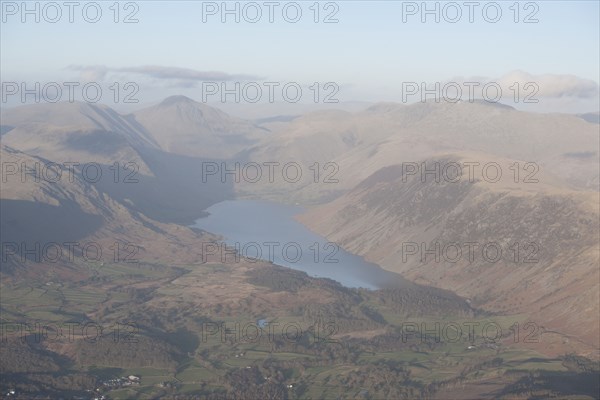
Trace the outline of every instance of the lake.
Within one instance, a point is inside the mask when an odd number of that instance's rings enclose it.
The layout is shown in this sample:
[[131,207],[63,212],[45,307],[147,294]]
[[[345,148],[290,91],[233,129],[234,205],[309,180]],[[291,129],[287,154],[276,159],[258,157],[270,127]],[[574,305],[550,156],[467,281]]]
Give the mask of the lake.
[[361,287],[371,289],[387,287],[399,287],[410,283],[397,274],[386,271],[377,265],[366,261],[361,257],[351,254],[325,238],[314,233],[294,219],[295,215],[303,212],[303,208],[265,201],[245,200],[228,200],[216,204],[205,210],[211,215],[196,220],[194,227],[222,236],[226,244],[236,247],[243,256],[265,260],[283,266],[306,272],[309,276],[333,279],[348,287]]

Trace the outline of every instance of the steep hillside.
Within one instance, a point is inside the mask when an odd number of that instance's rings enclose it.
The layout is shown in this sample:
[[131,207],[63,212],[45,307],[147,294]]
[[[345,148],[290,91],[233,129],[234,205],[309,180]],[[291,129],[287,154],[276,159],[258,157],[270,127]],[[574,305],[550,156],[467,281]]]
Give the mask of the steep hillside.
[[[46,160],[38,166],[38,171],[53,179],[52,164],[61,168],[73,168],[73,172],[134,211],[139,211],[154,219],[165,222],[190,222],[202,215],[205,208],[232,195],[232,183],[202,180],[202,166],[206,159],[169,153],[160,149],[148,131],[136,121],[133,115],[124,116],[105,106],[76,103],[58,103],[29,105],[2,111],[2,121],[5,132],[2,136],[2,144]],[[22,169],[31,170],[37,168],[35,162],[17,166],[17,171],[19,175]]]
[[[72,174],[70,179],[66,168],[62,167],[62,179],[53,182],[43,179],[36,181],[30,174],[24,178],[19,174],[8,174],[2,183],[0,204],[2,247],[2,273],[33,275],[56,273],[56,269],[65,271],[77,265],[87,264],[83,248],[91,242],[89,258],[97,264],[142,261],[173,263],[197,261],[200,257],[201,250],[191,244],[200,241],[201,236],[189,229],[178,225],[157,222],[149,218],[134,207],[116,200],[77,174]],[[0,154],[4,166],[10,164],[17,165],[49,162],[42,158],[30,155],[3,145]],[[54,244],[63,249],[61,253]],[[99,246],[101,254],[95,252]],[[72,248],[69,243],[77,243]]]
[[94,162],[110,165],[117,160],[136,163],[140,171],[147,173],[148,169],[137,153],[136,149],[145,148],[157,148],[156,144],[144,129],[132,118],[123,116],[106,106],[77,102],[61,102],[59,103],[45,103],[22,106],[2,111],[2,123],[7,132],[2,135],[3,144],[25,151],[33,155],[38,155],[63,162]]
[[537,174],[538,183],[515,182],[508,170],[515,160],[495,160],[504,172],[503,178],[494,183],[491,175],[468,178],[467,161],[485,160],[484,156],[471,154],[424,160],[431,169],[457,162],[463,167],[461,180],[442,175],[437,183],[433,174],[410,173],[412,166],[398,165],[381,169],[343,196],[327,204],[316,207],[300,217],[301,221],[319,233],[391,271],[398,272],[413,281],[448,289],[471,299],[473,306],[504,314],[527,313],[543,330],[561,332],[567,342],[585,341],[584,349],[597,349],[600,329],[597,318],[599,301],[599,228],[598,193],[567,190],[555,185],[559,180],[546,173]]

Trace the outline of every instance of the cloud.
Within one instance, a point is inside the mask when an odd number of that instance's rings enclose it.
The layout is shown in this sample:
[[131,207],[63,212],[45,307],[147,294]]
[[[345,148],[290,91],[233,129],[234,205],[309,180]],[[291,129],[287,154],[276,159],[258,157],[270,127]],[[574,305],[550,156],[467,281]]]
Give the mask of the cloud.
[[599,87],[597,82],[572,75],[546,74],[538,75],[533,75],[523,71],[512,71],[498,80],[502,87],[507,87],[517,82],[523,85],[528,82],[535,82],[539,87],[539,97],[559,98],[564,97],[591,98],[598,96]]
[[88,81],[100,81],[106,78],[107,73],[116,73],[141,75],[153,79],[166,81],[171,86],[182,87],[187,88],[196,86],[197,83],[205,81],[243,81],[258,80],[263,79],[257,76],[246,74],[231,74],[220,71],[201,71],[187,68],[158,66],[154,65],[131,67],[112,68],[105,66],[93,66],[71,65],[66,68],[68,69],[80,72],[80,79]]
[[521,96],[534,91],[532,85],[525,89],[525,85],[532,83],[536,85],[535,98],[568,98],[592,99],[599,97],[599,87],[598,83],[592,80],[580,78],[574,75],[554,74],[546,74],[534,75],[521,70],[514,70],[498,78],[493,78],[477,76],[467,78],[461,77],[449,80],[446,82],[477,82],[484,86],[487,83],[496,83],[500,85],[503,93],[512,95],[517,83],[521,91]]
[[73,65],[69,65],[66,69],[78,71],[80,72],[80,81],[87,82],[100,82],[104,80],[109,70],[106,66],[91,66]]
[[187,81],[232,81],[237,80],[244,81],[260,79],[259,77],[251,75],[235,74],[230,74],[218,71],[200,71],[191,69],[176,67],[150,66],[141,66],[137,67],[120,68],[116,71],[135,73],[149,76],[158,79],[169,79]]

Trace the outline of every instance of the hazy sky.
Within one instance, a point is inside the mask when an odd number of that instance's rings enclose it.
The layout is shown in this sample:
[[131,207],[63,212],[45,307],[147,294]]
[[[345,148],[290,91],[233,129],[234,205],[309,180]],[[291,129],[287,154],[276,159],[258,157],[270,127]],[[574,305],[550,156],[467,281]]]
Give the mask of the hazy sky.
[[[225,24],[221,20],[222,2],[169,1],[120,2],[120,21],[133,11],[138,23],[114,23],[113,2],[98,2],[103,14],[97,23],[86,22],[82,15],[83,1],[74,10],[74,23],[69,22],[68,7],[60,6],[62,16],[56,24],[44,20],[55,18],[56,12],[52,7],[43,10],[44,3],[39,3],[40,23],[35,22],[35,15],[25,15],[26,21],[22,23],[21,2],[2,1],[1,64],[2,81],[42,82],[80,79],[114,81],[135,81],[141,83],[139,96],[144,101],[151,101],[178,92],[199,99],[202,72],[219,72],[225,80],[295,82],[308,86],[313,82],[335,82],[340,86],[339,100],[402,101],[402,82],[440,82],[478,77],[483,81],[512,77],[516,71],[544,82],[539,92],[550,93],[545,107],[551,109],[554,103],[586,108],[590,112],[597,106],[599,71],[599,1],[559,1],[525,2],[474,2],[473,23],[469,23],[469,9],[464,2],[438,2],[440,22],[435,23],[435,15],[428,15],[425,24],[421,20],[422,2],[367,1],[319,2],[319,23],[314,22],[314,1],[298,2],[303,15],[297,23],[286,22],[282,14],[283,5],[288,6],[287,18],[294,19],[296,6],[287,2],[275,2],[273,23],[269,23],[269,9],[263,1],[257,1],[263,16],[256,24],[244,20],[244,2],[239,2],[240,22],[236,24],[234,15],[228,15]],[[494,20],[498,6],[503,14],[496,23],[486,22],[483,7],[487,7],[487,19]],[[338,23],[322,23],[325,16],[333,11]],[[203,15],[203,10],[219,7],[216,15]],[[247,17],[254,18],[256,9],[246,5]],[[445,19],[455,19],[457,8],[463,15],[453,24]],[[88,5],[88,18],[95,18],[95,8]],[[523,23],[530,13],[537,23]],[[514,22],[515,8],[519,8],[518,23]],[[426,6],[433,10],[437,2],[427,2]],[[236,2],[229,2],[228,7],[233,9]],[[27,3],[32,10],[35,3]]]

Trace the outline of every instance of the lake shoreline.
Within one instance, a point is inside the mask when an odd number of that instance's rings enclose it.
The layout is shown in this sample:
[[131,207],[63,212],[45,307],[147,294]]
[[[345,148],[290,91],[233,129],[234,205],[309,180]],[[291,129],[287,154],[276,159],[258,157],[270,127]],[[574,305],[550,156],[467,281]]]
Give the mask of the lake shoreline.
[[[399,274],[386,270],[375,263],[369,262],[362,257],[347,251],[338,244],[329,241],[300,222],[296,217],[306,210],[302,207],[262,200],[225,200],[206,209],[207,215],[196,220],[191,228],[204,230],[223,238],[222,242],[237,249],[242,256],[259,259],[280,266],[302,271],[312,277],[332,279],[347,287],[375,290],[387,288],[399,288],[416,285]],[[302,255],[298,258],[292,255],[299,250]],[[278,248],[282,249],[280,255]]]

